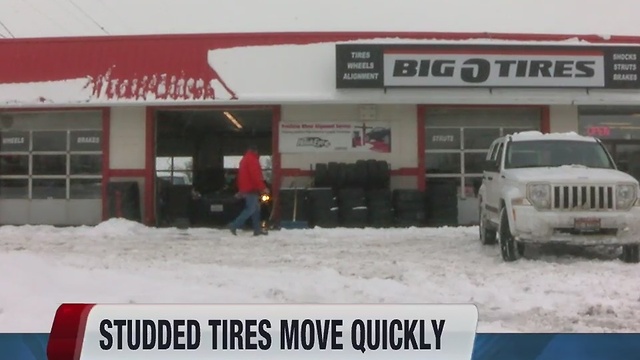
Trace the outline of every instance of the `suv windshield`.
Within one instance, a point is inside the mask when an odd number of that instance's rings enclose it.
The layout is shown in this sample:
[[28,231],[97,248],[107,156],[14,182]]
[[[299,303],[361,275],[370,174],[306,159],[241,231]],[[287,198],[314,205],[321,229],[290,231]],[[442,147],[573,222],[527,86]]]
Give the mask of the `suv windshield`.
[[549,167],[556,167],[566,165],[580,165],[593,168],[606,168],[610,169],[614,167],[603,146],[596,142],[564,140],[531,140],[527,141],[515,141],[509,143],[505,160],[505,168]]

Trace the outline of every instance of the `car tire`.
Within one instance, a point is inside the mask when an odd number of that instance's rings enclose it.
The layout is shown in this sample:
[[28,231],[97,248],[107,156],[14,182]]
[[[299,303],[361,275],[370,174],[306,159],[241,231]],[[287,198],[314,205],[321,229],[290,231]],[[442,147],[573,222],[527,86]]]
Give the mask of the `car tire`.
[[497,238],[497,233],[495,230],[487,228],[487,220],[485,215],[485,211],[483,210],[481,205],[481,209],[479,211],[479,234],[480,240],[483,245],[495,245]]
[[520,257],[515,239],[512,234],[509,225],[509,221],[506,207],[503,207],[501,211],[500,218],[500,224],[498,229],[501,254],[504,261],[509,262],[517,261]]
[[640,261],[640,245],[624,245],[623,248],[622,257],[622,261],[626,263],[639,263]]

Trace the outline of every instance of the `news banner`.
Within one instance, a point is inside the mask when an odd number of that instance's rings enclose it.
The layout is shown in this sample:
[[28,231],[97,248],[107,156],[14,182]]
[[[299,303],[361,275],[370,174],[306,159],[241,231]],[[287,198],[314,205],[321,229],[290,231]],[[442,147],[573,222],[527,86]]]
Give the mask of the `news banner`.
[[475,304],[342,304],[338,305],[264,304],[168,305],[121,304],[62,304],[55,314],[50,334],[0,334],[0,359],[100,360],[105,359],[225,359],[233,360],[268,359],[398,359],[498,360],[507,359],[640,359],[640,334],[480,334],[476,332],[479,315]]

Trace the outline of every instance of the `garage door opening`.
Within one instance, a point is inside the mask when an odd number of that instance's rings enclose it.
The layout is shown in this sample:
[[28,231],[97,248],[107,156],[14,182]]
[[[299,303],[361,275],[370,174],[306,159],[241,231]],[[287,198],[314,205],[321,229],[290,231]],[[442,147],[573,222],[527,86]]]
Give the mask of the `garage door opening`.
[[[223,110],[157,111],[155,115],[156,127],[156,217],[158,226],[199,227],[223,227],[239,214],[244,204],[235,197],[237,191],[235,178],[240,160],[249,145],[254,145],[258,147],[266,185],[271,187],[272,171],[272,128],[273,114],[271,109],[263,110]],[[271,210],[271,199],[267,196],[262,199],[262,220],[267,221]]]

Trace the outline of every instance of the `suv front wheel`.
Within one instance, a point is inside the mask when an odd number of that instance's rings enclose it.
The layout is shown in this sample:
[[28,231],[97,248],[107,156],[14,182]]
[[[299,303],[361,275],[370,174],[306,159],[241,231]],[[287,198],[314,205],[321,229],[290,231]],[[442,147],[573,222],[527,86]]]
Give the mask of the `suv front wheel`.
[[502,207],[500,215],[500,223],[498,231],[501,254],[504,261],[511,262],[518,260],[521,256],[524,249],[516,242],[514,237],[510,229],[509,225],[509,221],[506,207]]

